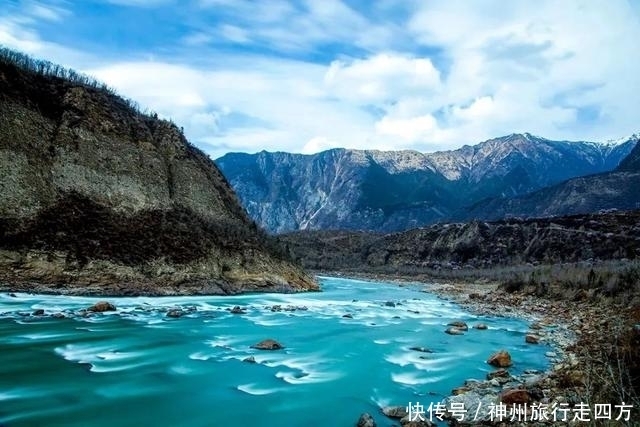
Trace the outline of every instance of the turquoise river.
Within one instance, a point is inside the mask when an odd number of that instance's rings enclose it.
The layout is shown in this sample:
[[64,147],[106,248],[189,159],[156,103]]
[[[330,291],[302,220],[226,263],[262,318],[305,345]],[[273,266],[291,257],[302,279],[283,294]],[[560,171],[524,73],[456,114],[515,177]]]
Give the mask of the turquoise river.
[[[468,378],[483,378],[493,368],[485,362],[491,353],[504,348],[512,354],[515,374],[527,369],[547,369],[546,346],[524,344],[527,322],[511,318],[496,318],[473,315],[457,305],[421,291],[423,287],[321,277],[323,292],[300,294],[257,294],[226,297],[162,297],[108,298],[119,310],[85,317],[73,314],[101,299],[97,298],[0,293],[0,426],[289,426],[354,426],[361,412],[371,412],[380,426],[395,425],[380,412],[380,406],[438,402]],[[445,335],[446,324],[455,320],[487,323],[489,330],[470,329],[464,336]],[[286,347],[282,350],[270,351],[251,349],[252,344],[271,337]],[[166,310],[180,306],[187,314],[180,318],[167,318]],[[300,307],[294,311],[271,311],[273,305]],[[246,314],[233,314],[228,310],[236,305],[246,308]],[[432,353],[410,350],[415,346],[428,348]],[[69,313],[64,319],[50,316],[57,312]],[[30,315],[37,309],[45,309],[45,316]],[[257,363],[242,361],[252,355]]]

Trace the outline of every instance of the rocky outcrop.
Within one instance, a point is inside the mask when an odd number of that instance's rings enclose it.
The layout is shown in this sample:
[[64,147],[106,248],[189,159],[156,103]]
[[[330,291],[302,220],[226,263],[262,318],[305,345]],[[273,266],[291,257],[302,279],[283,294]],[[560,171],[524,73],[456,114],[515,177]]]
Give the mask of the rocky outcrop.
[[207,156],[188,142],[175,124],[139,112],[128,102],[84,78],[61,78],[73,74],[46,71],[59,68],[4,50],[0,56],[0,288],[26,291],[115,295],[132,294],[232,294],[248,291],[300,291],[317,289],[317,284],[289,260],[278,243],[261,231],[246,215],[223,175]]

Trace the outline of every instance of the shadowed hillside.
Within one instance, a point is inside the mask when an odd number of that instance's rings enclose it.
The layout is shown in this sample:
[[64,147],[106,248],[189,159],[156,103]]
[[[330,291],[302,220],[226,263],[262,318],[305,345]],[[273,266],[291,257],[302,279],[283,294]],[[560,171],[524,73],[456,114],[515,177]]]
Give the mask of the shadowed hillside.
[[0,287],[8,289],[105,294],[143,294],[235,293],[249,291],[298,291],[318,288],[314,281],[288,260],[277,242],[261,231],[246,215],[226,180],[208,157],[188,142],[174,124],[140,112],[133,102],[125,100],[89,78],[47,62],[37,61],[19,53],[4,49],[0,51]]

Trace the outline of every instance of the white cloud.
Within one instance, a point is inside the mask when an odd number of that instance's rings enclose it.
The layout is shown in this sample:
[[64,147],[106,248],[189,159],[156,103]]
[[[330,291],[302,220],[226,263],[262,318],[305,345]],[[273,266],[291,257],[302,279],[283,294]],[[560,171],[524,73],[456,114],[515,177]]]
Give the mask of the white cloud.
[[[440,0],[404,4],[415,7],[404,26],[393,20],[371,19],[337,0],[299,2],[231,0],[200,0],[194,14],[223,11],[224,19],[209,26],[193,26],[175,41],[181,56],[162,56],[162,49],[148,52],[154,61],[109,61],[100,52],[90,53],[52,43],[34,29],[34,16],[46,17],[49,9],[25,8],[21,15],[0,17],[0,43],[89,72],[131,98],[184,126],[187,136],[215,157],[227,151],[275,150],[309,152],[333,147],[430,150],[456,147],[508,133],[527,131],[551,138],[574,139],[609,139],[640,130],[636,103],[640,96],[640,13],[624,1],[542,1],[538,2],[485,0],[474,1]],[[160,5],[164,0],[111,0],[123,4],[142,6]],[[239,48],[250,46],[249,52],[216,49],[222,43]],[[394,14],[395,6],[384,9],[384,16]],[[320,57],[315,63],[298,58]],[[585,113],[593,116],[589,122],[581,119]],[[29,4],[45,7],[46,3]]]
[[365,104],[374,103],[387,103],[397,101],[412,93],[426,96],[440,85],[439,73],[428,58],[412,58],[394,54],[382,53],[370,57],[366,59],[358,59],[349,61],[339,60],[332,62],[324,78],[325,84],[331,93],[342,98]]

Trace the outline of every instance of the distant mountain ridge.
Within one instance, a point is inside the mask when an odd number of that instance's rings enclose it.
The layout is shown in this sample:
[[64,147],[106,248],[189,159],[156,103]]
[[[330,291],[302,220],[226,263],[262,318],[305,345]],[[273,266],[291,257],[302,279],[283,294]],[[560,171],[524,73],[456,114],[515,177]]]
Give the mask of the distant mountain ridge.
[[484,214],[483,206],[489,206],[488,201],[500,201],[529,194],[573,178],[613,171],[635,146],[639,138],[637,134],[621,141],[603,143],[555,141],[523,133],[491,139],[472,146],[467,145],[455,150],[424,154],[416,151],[391,151],[334,149],[311,155],[261,152],[255,154],[229,153],[215,161],[235,190],[251,217],[268,230],[275,232],[310,229],[336,229],[396,231],[453,219],[473,219],[472,213]]

